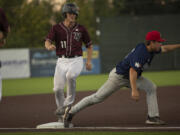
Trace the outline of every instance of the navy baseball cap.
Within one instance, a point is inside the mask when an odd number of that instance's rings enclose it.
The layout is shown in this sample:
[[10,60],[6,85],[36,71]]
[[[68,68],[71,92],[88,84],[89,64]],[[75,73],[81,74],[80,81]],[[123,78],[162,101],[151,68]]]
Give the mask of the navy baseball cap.
[[162,38],[160,32],[158,31],[150,31],[152,32],[148,32],[146,35],[146,40],[154,41],[161,42],[165,42],[166,40]]

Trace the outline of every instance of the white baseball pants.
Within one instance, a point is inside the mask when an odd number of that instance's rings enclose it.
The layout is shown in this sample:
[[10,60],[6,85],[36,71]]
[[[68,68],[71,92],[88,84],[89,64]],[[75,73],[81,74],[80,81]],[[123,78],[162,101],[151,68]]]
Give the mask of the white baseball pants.
[[[74,114],[85,108],[94,104],[95,104],[99,103],[103,101],[113,93],[121,88],[125,86],[129,87],[130,85],[130,83],[128,79],[124,79],[122,75],[115,74],[116,70],[115,68],[110,72],[108,80],[102,85],[100,89],[97,90],[97,92],[91,95],[84,98],[80,101],[74,106],[72,108],[70,112],[73,114]],[[156,86],[154,83],[147,79],[141,76],[141,77],[137,79],[137,86],[139,90],[143,90],[146,92],[148,111],[148,115],[151,117],[155,116],[159,116],[159,112],[158,108],[156,90]]]
[[[74,101],[75,99],[76,79],[80,74],[83,68],[83,58],[81,57],[76,57],[74,58],[58,58],[55,71],[54,78],[54,87],[53,89],[55,93],[55,97],[56,103],[58,108],[62,108],[71,105]],[[67,83],[67,88],[66,97],[65,99],[64,93],[64,89],[66,85]]]

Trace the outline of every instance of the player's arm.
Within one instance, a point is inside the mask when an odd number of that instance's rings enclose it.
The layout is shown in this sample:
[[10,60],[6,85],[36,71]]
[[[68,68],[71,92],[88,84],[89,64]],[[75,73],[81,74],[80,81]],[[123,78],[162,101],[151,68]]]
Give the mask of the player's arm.
[[87,54],[86,67],[87,70],[91,70],[92,68],[92,63],[91,62],[93,50],[93,45],[90,45],[87,49]]
[[57,49],[56,48],[56,46],[52,44],[51,43],[49,40],[46,40],[45,43],[45,48],[50,51]]
[[180,48],[180,44],[175,44],[171,45],[167,45],[161,46],[161,49],[162,53],[163,53],[175,50],[175,49]]
[[131,92],[132,99],[136,100],[137,102],[139,99],[139,90],[138,92],[136,84],[137,76],[137,71],[133,68],[131,67],[129,71],[129,75],[130,83],[132,90],[132,94]]

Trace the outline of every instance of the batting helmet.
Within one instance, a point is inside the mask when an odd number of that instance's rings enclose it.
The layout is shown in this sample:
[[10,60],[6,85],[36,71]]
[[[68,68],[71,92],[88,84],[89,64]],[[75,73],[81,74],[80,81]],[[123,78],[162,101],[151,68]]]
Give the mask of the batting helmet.
[[76,4],[72,3],[66,3],[62,8],[62,14],[65,19],[66,17],[66,13],[72,13],[76,15],[78,17],[79,12],[78,11],[79,8],[78,8]]

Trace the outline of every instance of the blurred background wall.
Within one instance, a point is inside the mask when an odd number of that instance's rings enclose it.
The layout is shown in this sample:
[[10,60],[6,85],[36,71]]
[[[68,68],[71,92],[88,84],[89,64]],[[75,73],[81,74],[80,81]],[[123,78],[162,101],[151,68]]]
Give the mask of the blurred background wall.
[[[144,41],[145,35],[148,31],[156,29],[160,31],[163,37],[168,41],[164,44],[173,43],[180,43],[180,18],[180,0],[11,0],[11,2],[4,0],[0,0],[0,7],[4,9],[11,27],[11,31],[7,39],[7,44],[0,50],[7,49],[14,49],[24,48],[41,50],[44,49],[44,40],[52,25],[58,23],[63,20],[61,13],[61,7],[66,2],[74,2],[80,7],[80,13],[77,21],[88,29],[89,32],[94,44],[99,46],[101,63],[101,73],[108,73],[115,65],[118,62],[138,43]],[[171,53],[161,55],[156,57],[152,64],[153,65],[149,70],[169,70],[180,69],[180,61],[178,60],[180,56],[179,50]]]
[[[101,64],[102,62],[102,72],[107,72],[111,70],[115,64],[125,57],[137,44],[145,41],[145,37],[146,33],[153,30],[157,30],[161,32],[162,37],[166,39],[167,40],[165,44],[173,44],[180,43],[180,14],[169,14],[165,15],[149,15],[125,16],[106,18],[102,18],[101,20],[100,29],[101,33],[100,40]],[[158,55],[155,58],[152,63],[152,66],[147,70],[169,70],[180,69],[180,50],[177,50],[172,52],[164,54]]]

